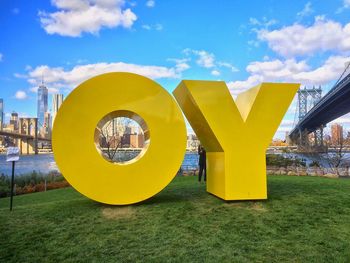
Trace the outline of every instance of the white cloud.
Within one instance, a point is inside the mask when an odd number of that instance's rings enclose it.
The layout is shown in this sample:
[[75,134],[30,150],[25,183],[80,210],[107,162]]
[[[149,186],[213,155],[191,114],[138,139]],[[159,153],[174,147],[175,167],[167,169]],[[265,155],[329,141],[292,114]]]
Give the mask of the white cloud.
[[294,125],[294,121],[292,120],[285,119],[283,120],[282,121],[280,125],[280,127],[292,127]]
[[297,17],[300,19],[304,17],[308,16],[314,12],[314,11],[311,6],[312,6],[311,2],[307,2],[304,7],[302,11],[301,9],[301,11],[297,13]]
[[3,59],[3,55],[4,54],[0,53],[0,63]]
[[19,90],[15,93],[15,98],[21,100],[23,100],[27,98],[27,95],[25,91]]
[[336,12],[336,13],[340,13],[344,11],[345,9],[350,8],[350,0],[343,0],[343,6],[339,8],[338,9]]
[[154,30],[161,31],[163,28],[162,24],[155,24],[154,28],[156,29]]
[[331,123],[330,121],[330,125],[337,123],[337,124],[346,125],[350,125],[350,116],[348,115],[344,115],[344,116],[334,120]]
[[151,30],[152,29],[151,25],[145,24],[141,26],[143,27],[142,28],[147,30]]
[[300,24],[296,24],[271,31],[264,29],[258,31],[258,39],[262,41],[266,41],[271,49],[277,53],[285,57],[305,56],[309,56],[318,51],[336,51],[343,52],[350,51],[350,23],[343,26],[339,23],[331,20],[327,20],[323,17],[316,17],[314,24],[308,27]]
[[259,75],[264,76],[264,78],[269,80],[274,79],[278,80],[289,79],[295,74],[307,70],[309,67],[304,60],[299,62],[293,59],[290,59],[283,61],[277,59],[275,60],[259,62],[252,62],[247,66],[246,70],[253,75]]
[[[265,17],[264,17],[260,20],[256,18],[250,17],[249,19],[249,23],[248,23],[250,31],[253,32],[258,33],[263,30],[268,30],[268,28],[278,23],[278,21],[274,19],[268,19]],[[247,42],[249,46],[254,47],[252,48],[257,48],[260,46],[260,42],[262,42],[258,39],[259,40],[250,40]]]
[[295,125],[294,121],[286,118],[284,119],[283,119],[281,123],[274,136],[274,139],[277,138],[284,140],[285,138],[286,133],[291,131]]
[[[258,26],[260,27],[267,28],[273,25],[277,24],[278,21],[274,19],[268,19],[265,17],[264,17],[260,20],[256,18],[251,18],[253,17],[249,18],[249,24],[253,26]],[[253,31],[257,29],[254,27],[253,30]]]
[[155,1],[153,0],[149,0],[146,2],[146,6],[151,8],[155,6]]
[[211,73],[213,76],[219,76],[220,74],[221,73],[217,70],[212,70]]
[[[48,91],[48,93],[52,94],[59,93],[59,88],[47,87]],[[37,86],[30,88],[30,91],[36,93],[37,93],[39,87]],[[54,83],[53,83],[54,85],[56,84]]]
[[148,30],[154,30],[159,31],[163,30],[163,28],[162,24],[158,24],[160,23],[153,25],[146,24],[142,25],[142,28]]
[[255,40],[250,40],[246,43],[248,43],[248,45],[256,48],[260,46],[260,42]]
[[211,68],[215,67],[215,58],[214,54],[208,52],[203,50],[195,50],[187,48],[183,50],[183,52],[186,56],[190,56],[192,54],[196,55],[198,58],[196,61],[196,62],[199,66],[207,68]]
[[[34,86],[38,85],[43,75],[45,81],[51,89],[73,88],[82,82],[94,76],[109,72],[131,72],[145,76],[153,79],[168,78],[177,78],[181,77],[181,73],[190,67],[183,61],[178,61],[174,67],[155,66],[145,65],[129,64],[121,62],[111,63],[101,63],[81,65],[76,66],[70,70],[66,70],[61,67],[50,67],[46,65],[39,66],[33,69],[29,70],[27,76],[19,75],[16,77],[26,77],[30,83]],[[35,86],[32,90],[33,91],[37,90]]]
[[63,36],[78,37],[84,32],[96,34],[104,27],[111,28],[120,26],[126,28],[131,28],[137,17],[129,8],[123,10],[124,0],[77,0],[73,1],[67,0],[52,0],[52,3],[58,10],[52,13],[43,12],[39,12],[40,21],[42,26],[48,34],[58,34]]
[[220,67],[224,67],[228,68],[233,72],[238,72],[239,70],[238,68],[231,64],[227,62],[219,62],[221,61],[217,62],[217,65]]
[[323,85],[328,83],[339,78],[345,67],[345,64],[350,61],[350,57],[332,56],[327,59],[323,65],[313,70],[300,72],[294,75],[294,79],[304,84],[315,85]]
[[[290,132],[291,131],[293,127],[279,127],[276,132],[276,134],[275,133],[274,139],[277,137],[281,138],[279,139],[284,139],[283,135],[287,134],[286,133],[286,132]],[[277,133],[283,133],[282,134],[282,135],[280,134],[280,136],[277,135]],[[280,137],[281,136],[283,137]]]
[[346,8],[350,8],[350,0],[344,0],[343,2],[344,4],[345,9]]
[[14,73],[14,76],[17,78],[27,78],[27,75],[25,74],[18,73]]
[[240,70],[230,63],[222,61],[216,61],[215,56],[214,54],[204,50],[196,50],[188,48],[187,48],[182,51],[187,57],[189,61],[190,60],[189,58],[194,55],[197,59],[196,60],[196,64],[201,67],[207,68],[208,69],[212,69],[211,72],[212,75],[216,76],[220,75],[218,68],[221,67],[227,68],[231,70],[231,72],[237,72]]
[[303,60],[298,62],[294,59],[288,59],[283,61],[278,59],[274,60],[260,62],[258,61],[250,63],[246,68],[247,72],[251,74],[245,81],[234,81],[227,83],[230,90],[233,95],[236,95],[241,92],[262,82],[285,82],[300,83],[306,85],[323,85],[328,84],[332,81],[336,80],[340,75],[343,72],[345,63],[350,60],[350,57],[335,56],[331,56],[320,66],[314,69],[313,69]]
[[215,66],[214,62],[215,60],[215,56],[211,53],[206,52],[208,51],[200,50],[201,51],[196,50],[192,50],[192,52],[198,56],[198,60],[196,61],[199,66],[207,68],[211,68]]
[[179,59],[178,59],[171,58],[166,60],[171,61],[172,61],[176,63],[175,68],[178,72],[181,72],[186,70],[190,68],[189,64],[187,63],[191,60],[189,58]]
[[249,88],[256,86],[258,84],[263,81],[263,77],[258,75],[252,75],[247,78],[247,80],[243,81],[232,81],[227,83],[227,85],[231,93],[231,94],[235,96]]

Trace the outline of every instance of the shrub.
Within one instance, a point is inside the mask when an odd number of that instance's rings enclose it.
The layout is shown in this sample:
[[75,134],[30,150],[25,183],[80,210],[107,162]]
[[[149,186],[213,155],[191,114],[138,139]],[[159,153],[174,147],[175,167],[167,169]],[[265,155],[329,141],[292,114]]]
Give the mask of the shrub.
[[292,166],[299,166],[304,167],[306,166],[306,162],[304,160],[294,157],[296,158],[285,157],[282,155],[271,154],[267,154],[266,157],[266,164],[269,166],[285,167]]
[[[15,176],[16,194],[17,195],[29,193],[45,191],[45,181],[46,183],[46,190],[56,189],[69,186],[68,182],[64,178],[61,174],[55,171],[51,172],[47,174],[40,173],[33,171],[32,173],[23,175]],[[5,176],[3,173],[0,177],[0,197],[6,197],[10,195],[10,185],[11,181],[10,176]]]
[[320,163],[318,162],[320,161],[313,160],[315,161],[311,161],[313,162],[308,165],[311,167],[321,167]]

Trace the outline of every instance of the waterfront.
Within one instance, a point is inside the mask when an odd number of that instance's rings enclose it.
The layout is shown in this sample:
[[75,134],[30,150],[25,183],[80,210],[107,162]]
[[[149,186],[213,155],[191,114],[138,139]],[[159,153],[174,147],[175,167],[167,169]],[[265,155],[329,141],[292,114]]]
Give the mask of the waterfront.
[[[57,165],[54,160],[53,154],[41,154],[39,155],[24,155],[20,156],[20,160],[16,162],[15,171],[16,169],[16,175],[30,173],[34,171],[43,173],[47,173],[51,171],[58,171]],[[10,162],[6,162],[6,155],[0,155],[0,174],[10,175],[12,166]]]
[[[34,171],[42,173],[47,173],[51,171],[59,171],[54,159],[53,154],[41,154],[39,155],[24,155],[20,156],[20,160],[16,164],[16,175],[25,174],[30,173]],[[189,169],[191,170],[196,169],[198,161],[198,157],[196,153],[186,153],[182,166],[183,169]],[[6,155],[0,155],[0,174],[4,174],[9,175],[11,174],[11,163],[6,162]]]
[[[59,171],[54,159],[53,154],[41,154],[39,155],[24,155],[20,156],[20,160],[16,164],[16,175],[25,174],[30,173],[34,171],[41,173],[47,173],[51,171]],[[198,160],[198,156],[196,152],[187,152],[181,166],[182,170],[193,170],[197,169]],[[296,153],[283,153],[282,156],[290,158],[298,158],[304,160],[308,166],[316,158],[306,154]],[[6,162],[6,155],[0,155],[0,174],[11,175],[11,163]],[[347,163],[350,159],[350,153],[346,153],[344,159]],[[321,163],[322,167],[327,167],[328,163]]]

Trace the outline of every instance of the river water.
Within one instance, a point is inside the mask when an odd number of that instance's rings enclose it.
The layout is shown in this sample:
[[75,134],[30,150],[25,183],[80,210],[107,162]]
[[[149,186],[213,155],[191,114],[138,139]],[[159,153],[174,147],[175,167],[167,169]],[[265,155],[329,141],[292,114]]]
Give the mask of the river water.
[[[47,173],[51,171],[59,171],[54,159],[53,154],[41,154],[39,155],[24,155],[20,156],[20,160],[16,164],[15,168],[16,172],[16,175],[23,174],[31,173],[33,171],[44,173]],[[182,166],[182,168],[187,170],[190,169],[196,169],[198,162],[198,155],[195,153],[186,153]],[[11,162],[6,162],[6,155],[0,155],[0,174],[10,175],[11,173],[12,166]]]
[[[57,166],[54,160],[53,154],[41,154],[39,155],[24,155],[20,156],[20,160],[16,164],[16,175],[31,173],[33,171],[44,173],[47,173],[51,171],[59,171]],[[184,170],[192,170],[197,169],[198,159],[198,155],[194,152],[188,152],[186,154],[181,167]],[[11,167],[11,163],[6,162],[6,155],[0,155],[0,175],[3,174],[10,175],[12,166]],[[303,159],[307,164],[311,163],[313,159],[309,156],[304,154],[289,153],[287,154],[282,154],[286,157]],[[350,160],[350,153],[347,153],[344,159]],[[326,163],[321,164],[322,166],[327,167]]]

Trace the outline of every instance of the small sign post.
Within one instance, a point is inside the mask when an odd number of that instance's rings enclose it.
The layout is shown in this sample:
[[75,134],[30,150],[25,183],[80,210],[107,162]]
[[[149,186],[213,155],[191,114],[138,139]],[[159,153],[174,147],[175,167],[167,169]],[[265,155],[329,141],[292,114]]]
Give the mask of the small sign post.
[[12,162],[12,171],[11,184],[11,188],[10,205],[10,211],[12,211],[13,201],[14,183],[14,176],[15,166],[15,162],[19,160],[19,148],[17,147],[8,147],[7,152],[7,156],[6,161],[8,162]]

